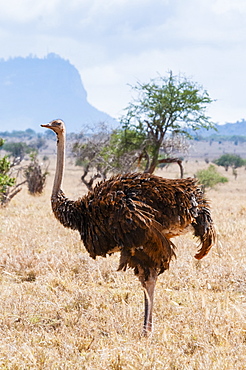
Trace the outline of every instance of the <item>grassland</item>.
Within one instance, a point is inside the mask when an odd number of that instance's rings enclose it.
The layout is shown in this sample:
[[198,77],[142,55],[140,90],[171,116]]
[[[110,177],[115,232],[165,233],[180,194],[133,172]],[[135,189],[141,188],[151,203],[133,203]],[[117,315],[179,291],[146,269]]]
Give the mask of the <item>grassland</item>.
[[[44,194],[34,198],[24,189],[12,201],[6,209],[0,209],[0,369],[70,369],[109,370],[136,369],[153,370],[158,369],[185,370],[242,370],[246,368],[246,250],[245,246],[246,232],[246,171],[239,168],[237,180],[229,173],[229,182],[208,191],[219,239],[218,244],[200,263],[195,260],[196,242],[190,233],[174,240],[177,247],[177,260],[172,261],[170,269],[159,277],[156,289],[154,316],[154,334],[147,339],[140,336],[143,317],[143,292],[132,271],[117,272],[118,254],[107,258],[90,259],[81,242],[78,233],[64,228],[55,220],[51,211],[49,198],[53,179],[54,168],[50,168],[50,175]],[[80,184],[80,170],[68,164],[63,188],[69,197],[76,198],[87,190]],[[192,176],[197,169],[206,166],[204,162],[185,163],[186,176]],[[174,165],[158,173],[165,177],[178,177],[178,169]]]

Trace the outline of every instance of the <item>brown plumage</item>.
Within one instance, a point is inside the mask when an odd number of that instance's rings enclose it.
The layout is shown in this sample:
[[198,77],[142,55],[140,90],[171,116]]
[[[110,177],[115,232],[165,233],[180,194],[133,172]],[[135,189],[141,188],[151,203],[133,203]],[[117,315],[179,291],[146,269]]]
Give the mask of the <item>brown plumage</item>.
[[124,270],[128,267],[133,268],[144,289],[145,303],[144,335],[152,329],[152,314],[154,290],[157,276],[168,269],[170,261],[175,254],[171,238],[185,232],[191,226],[193,227],[194,235],[200,238],[201,248],[195,256],[198,260],[206,255],[215,241],[215,232],[210,213],[209,205],[195,179],[190,178],[170,180],[148,174],[136,173],[115,176],[108,180],[100,183],[93,190],[83,197],[75,201],[67,199],[60,188],[63,176],[65,152],[65,126],[62,120],[55,120],[43,126],[52,129],[57,135],[57,164],[51,200],[53,212],[58,220],[65,226],[79,231],[84,244],[91,257],[104,256],[120,251],[120,261],[118,270]]

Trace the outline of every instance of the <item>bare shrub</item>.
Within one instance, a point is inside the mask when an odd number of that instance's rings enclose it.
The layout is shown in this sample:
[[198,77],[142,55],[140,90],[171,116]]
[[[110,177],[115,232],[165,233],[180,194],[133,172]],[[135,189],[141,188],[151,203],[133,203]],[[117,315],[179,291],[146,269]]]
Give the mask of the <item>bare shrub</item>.
[[46,180],[46,178],[48,174],[47,167],[42,173],[42,169],[37,157],[37,153],[33,153],[29,156],[31,157],[31,161],[27,168],[25,169],[24,174],[25,177],[27,181],[29,193],[33,195],[40,194],[43,192]]

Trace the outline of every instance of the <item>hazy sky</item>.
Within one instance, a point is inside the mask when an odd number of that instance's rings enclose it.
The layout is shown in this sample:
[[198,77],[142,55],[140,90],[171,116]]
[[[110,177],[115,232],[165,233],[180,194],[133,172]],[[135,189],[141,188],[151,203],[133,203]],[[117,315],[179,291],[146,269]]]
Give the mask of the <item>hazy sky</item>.
[[182,73],[202,85],[216,102],[212,104],[208,112],[216,123],[234,122],[246,117],[246,0],[65,0],[0,0],[0,57],[6,59],[10,57],[34,55],[41,57],[53,52],[68,60],[79,70],[84,86],[88,93],[88,99],[95,107],[108,113],[117,119],[131,99],[131,90],[128,84],[134,84],[138,81],[146,82],[160,74],[165,75],[170,69],[175,74]]

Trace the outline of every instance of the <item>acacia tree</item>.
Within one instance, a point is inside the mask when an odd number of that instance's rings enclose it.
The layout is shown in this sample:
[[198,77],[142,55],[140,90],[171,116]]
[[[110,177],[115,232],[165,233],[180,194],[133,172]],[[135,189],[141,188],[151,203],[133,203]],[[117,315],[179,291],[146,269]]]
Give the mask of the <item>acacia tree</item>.
[[170,158],[167,153],[166,158],[160,160],[160,152],[163,147],[165,153],[165,141],[168,137],[183,136],[190,137],[189,130],[197,130],[201,128],[214,128],[214,125],[206,114],[206,108],[212,101],[207,91],[197,84],[180,75],[176,76],[170,71],[167,77],[159,77],[150,81],[149,83],[140,83],[131,87],[137,96],[125,109],[126,114],[122,116],[121,121],[123,130],[134,130],[141,134],[143,139],[139,148],[141,152],[140,159],[145,159],[146,163],[145,172],[153,173],[159,163],[182,162],[177,158]]
[[217,159],[216,159],[213,161],[216,165],[224,167],[227,172],[229,167],[230,167],[234,170],[245,165],[246,165],[246,160],[241,158],[239,155],[238,155],[227,153],[228,154],[224,154]]

